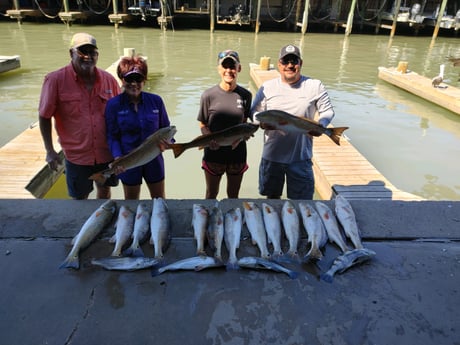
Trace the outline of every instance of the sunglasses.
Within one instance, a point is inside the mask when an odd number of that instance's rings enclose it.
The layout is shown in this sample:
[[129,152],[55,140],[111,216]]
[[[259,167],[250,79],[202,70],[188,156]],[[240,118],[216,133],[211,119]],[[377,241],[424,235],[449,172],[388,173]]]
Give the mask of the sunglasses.
[[73,50],[78,54],[80,58],[91,57],[93,58],[98,56],[99,54],[97,49],[92,48],[81,47]]
[[133,73],[123,78],[126,83],[140,83],[144,82],[145,78],[141,74]]
[[280,58],[280,63],[284,65],[290,65],[288,64],[297,65],[300,63],[300,58],[296,57],[288,56],[281,59]]
[[229,56],[234,58],[238,60],[239,62],[239,56],[237,52],[235,51],[230,50],[226,50],[224,51],[219,53],[218,55],[218,59],[222,59]]

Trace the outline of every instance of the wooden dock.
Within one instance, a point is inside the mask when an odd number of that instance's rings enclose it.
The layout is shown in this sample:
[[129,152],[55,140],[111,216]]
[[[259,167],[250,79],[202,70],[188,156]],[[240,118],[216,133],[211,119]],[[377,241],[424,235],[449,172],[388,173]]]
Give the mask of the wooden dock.
[[20,56],[18,55],[10,56],[6,56],[0,55],[0,73],[5,72],[16,69],[20,67]]
[[[319,137],[314,138],[313,153],[313,167],[316,181],[315,186],[317,192],[322,199],[327,200],[331,199],[336,194],[342,194],[348,199],[391,200],[423,200],[423,198],[400,190],[392,184],[363,156],[346,140],[342,137],[340,146],[338,146],[328,137],[323,135]],[[258,64],[250,64],[250,75],[258,88],[266,80],[279,77],[278,71],[273,68],[266,70],[261,70]]]
[[[43,144],[38,123],[36,123],[9,142],[0,148],[0,188],[0,198],[5,199],[27,199],[42,198],[63,172],[64,168],[63,164],[57,172],[52,171],[45,163],[46,153]],[[56,133],[53,131],[54,148],[59,152],[61,150],[58,142]]]
[[418,96],[439,106],[447,109],[459,115],[460,115],[460,89],[443,83],[438,87],[433,87],[431,79],[420,75],[412,71],[409,71],[405,73],[400,72],[395,68],[378,67],[378,77],[383,80],[406,91]]

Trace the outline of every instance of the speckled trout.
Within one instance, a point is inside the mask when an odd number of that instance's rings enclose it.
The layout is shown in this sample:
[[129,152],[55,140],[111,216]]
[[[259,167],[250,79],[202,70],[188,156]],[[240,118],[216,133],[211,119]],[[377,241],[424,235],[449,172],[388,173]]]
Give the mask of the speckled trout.
[[201,149],[209,146],[211,142],[215,142],[221,146],[231,146],[233,149],[237,147],[239,143],[250,138],[257,130],[260,126],[250,123],[242,123],[223,130],[199,136],[187,143],[176,143],[169,145],[173,150],[175,158],[179,157],[184,151],[190,148],[197,147]]
[[260,209],[256,203],[244,201],[243,203],[244,215],[244,219],[247,227],[251,235],[252,243],[253,245],[257,245],[260,251],[260,256],[266,259],[271,258],[267,246],[267,237],[264,223],[262,213]]
[[170,222],[169,211],[166,203],[163,198],[158,197],[153,200],[152,212],[151,221],[151,238],[150,242],[154,247],[154,257],[159,259],[163,259],[165,251],[169,245],[170,240],[171,236],[170,231]]
[[65,261],[61,264],[60,268],[69,268],[78,269],[80,268],[79,255],[80,251],[89,245],[96,237],[110,222],[116,211],[116,203],[112,200],[108,200],[100,206],[97,210],[93,212],[83,225],[79,232],[72,241],[73,246]]
[[141,245],[146,239],[148,235],[150,230],[151,212],[151,207],[145,202],[140,202],[137,207],[135,217],[133,235],[132,234],[133,239],[131,244],[129,248],[125,250],[124,255],[128,256],[139,257],[143,257],[144,255]]
[[268,241],[272,244],[273,248],[273,252],[271,256],[271,259],[276,261],[277,260],[284,255],[281,246],[281,221],[279,216],[276,210],[272,206],[267,203],[262,203],[262,213],[266,232],[267,232]]
[[311,245],[310,249],[304,257],[304,261],[307,261],[311,259],[316,260],[320,260],[323,256],[321,249],[326,243],[328,239],[328,237],[322,221],[318,213],[310,203],[300,202],[299,204],[299,208],[304,227],[306,231],[308,237],[308,241]]
[[288,200],[286,200],[283,205],[282,210],[281,217],[286,237],[289,243],[289,249],[287,253],[284,257],[289,260],[299,261],[298,250],[298,245],[300,233],[300,228],[298,215],[296,210],[293,204]]
[[208,223],[207,230],[207,237],[208,243],[211,248],[214,252],[214,257],[218,259],[218,260],[222,260],[222,245],[224,234],[224,218],[223,213],[216,201],[216,205],[212,207],[209,213]]
[[94,259],[91,262],[93,265],[100,266],[107,270],[128,271],[132,271],[150,268],[159,264],[160,260],[155,258],[147,257],[106,257],[108,258]]
[[228,211],[225,215],[224,220],[224,238],[226,246],[228,253],[228,261],[226,266],[227,270],[232,270],[240,268],[237,263],[238,260],[236,254],[237,249],[239,248],[241,235],[242,225],[242,216],[240,208],[233,208]]
[[372,250],[365,248],[360,249],[356,249],[348,251],[342,255],[338,256],[334,261],[330,269],[325,273],[321,274],[320,278],[325,281],[331,283],[333,279],[335,273],[342,273],[346,270],[353,266],[371,259],[371,258],[377,254]]
[[296,116],[280,110],[267,110],[256,114],[256,119],[262,123],[266,123],[278,130],[286,132],[293,132],[301,134],[307,134],[311,131],[327,135],[332,141],[338,145],[340,145],[340,138],[345,130],[350,127],[323,127],[317,122],[307,118]]
[[114,160],[110,165],[110,168],[94,174],[90,176],[90,179],[102,184],[113,174],[117,171],[118,167],[122,167],[126,170],[143,165],[151,161],[161,153],[160,144],[162,142],[170,142],[177,131],[175,126],[161,128],[145,139],[143,143],[127,154]]
[[131,237],[133,232],[134,226],[134,218],[135,214],[128,206],[122,205],[119,210],[119,212],[116,224],[116,230],[114,235],[110,240],[110,242],[115,244],[113,251],[111,255],[112,256],[120,257],[122,255],[122,251],[123,247]]
[[347,245],[340,229],[336,218],[331,209],[325,204],[319,201],[315,202],[315,208],[317,209],[318,213],[321,218],[326,229],[327,234],[330,242],[336,243],[344,254],[349,249]]
[[206,232],[208,223],[208,219],[209,213],[205,206],[201,204],[193,204],[192,209],[192,225],[194,233],[194,239],[195,237],[197,247],[196,252],[197,255],[206,255],[205,246]]
[[356,249],[360,249],[364,247],[363,246],[361,240],[360,232],[357,224],[355,214],[349,201],[342,195],[338,194],[335,199],[335,212],[339,221],[343,228],[346,235],[351,241]]
[[208,268],[223,267],[224,265],[222,262],[214,257],[204,256],[201,255],[180,260],[164,266],[160,267],[155,267],[152,271],[152,276],[157,276],[167,271],[188,270],[196,271],[200,271]]

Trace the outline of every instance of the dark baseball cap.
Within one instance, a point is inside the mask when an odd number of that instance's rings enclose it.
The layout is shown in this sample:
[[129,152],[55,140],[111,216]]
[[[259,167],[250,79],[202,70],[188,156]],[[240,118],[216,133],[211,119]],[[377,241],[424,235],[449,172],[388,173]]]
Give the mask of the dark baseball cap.
[[281,59],[286,56],[289,55],[294,55],[301,59],[301,55],[300,51],[298,47],[293,45],[287,45],[282,48],[279,55],[279,59]]

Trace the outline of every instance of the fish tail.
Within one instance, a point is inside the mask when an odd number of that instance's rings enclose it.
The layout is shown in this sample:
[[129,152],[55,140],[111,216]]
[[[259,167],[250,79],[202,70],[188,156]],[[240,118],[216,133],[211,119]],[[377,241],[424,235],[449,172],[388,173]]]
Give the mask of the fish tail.
[[237,262],[228,262],[226,265],[226,270],[228,271],[239,270],[240,268],[240,267]]
[[164,266],[166,266],[166,262],[165,264],[164,260],[161,260],[154,266],[153,267],[151,273],[152,277],[153,277],[157,276],[165,272]]
[[312,260],[321,260],[323,257],[323,255],[321,251],[318,247],[312,247],[310,251],[304,256],[304,260],[302,261],[306,262]]
[[335,143],[338,145],[340,145],[340,138],[345,130],[349,128],[350,127],[333,127],[335,128],[330,128],[330,137],[333,141]]
[[299,253],[290,251],[291,252],[289,252],[285,254],[281,257],[279,259],[280,262],[289,263],[299,263],[300,261],[300,259],[298,254]]
[[60,269],[65,268],[71,268],[77,270],[80,268],[79,257],[77,256],[72,255],[72,256],[69,255],[65,260],[59,267]]
[[93,180],[97,183],[101,185],[105,183],[107,179],[103,172],[97,172],[99,173],[95,173],[90,176],[89,179]]
[[331,283],[332,283],[333,279],[333,275],[327,272],[325,273],[324,273],[320,275],[320,279],[326,282]]
[[207,255],[207,254],[204,249],[200,249],[202,250],[197,250],[196,254],[198,255],[196,256],[206,257]]
[[298,278],[299,274],[298,272],[294,271],[290,271],[289,270],[288,275],[291,279],[295,279]]
[[126,249],[123,253],[126,256],[139,257],[143,257],[145,256],[143,251],[141,247],[139,246],[137,247],[131,247]]
[[175,159],[176,158],[178,158],[185,150],[185,146],[183,144],[177,143],[175,144],[170,144],[170,147],[173,151]]

